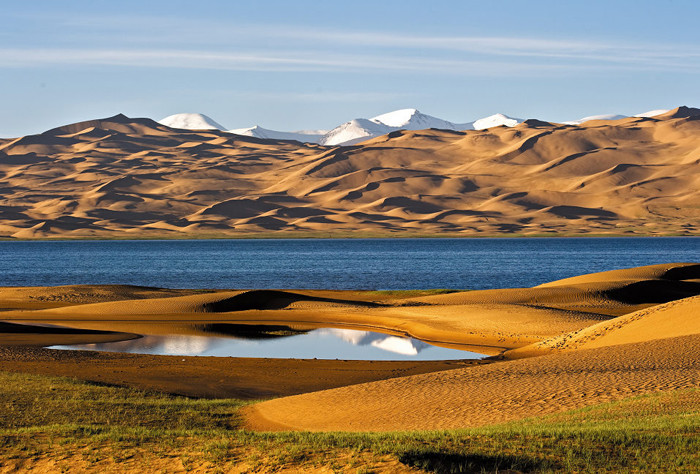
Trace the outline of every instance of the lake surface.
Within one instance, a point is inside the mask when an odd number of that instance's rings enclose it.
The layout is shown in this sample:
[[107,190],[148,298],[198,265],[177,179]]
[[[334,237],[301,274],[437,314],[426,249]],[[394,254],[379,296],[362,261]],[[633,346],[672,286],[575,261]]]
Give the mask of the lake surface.
[[50,348],[125,352],[160,355],[235,357],[326,359],[357,360],[441,360],[472,359],[484,357],[482,354],[433,346],[417,339],[398,337],[374,332],[330,328],[314,330],[304,334],[272,339],[252,340],[219,337],[176,335],[168,336],[147,336],[137,339],[126,341],[108,343],[54,346]]
[[553,280],[594,272],[659,263],[700,261],[700,239],[692,237],[644,238],[513,238],[477,239],[326,239],[119,241],[0,241],[0,286],[42,286],[76,284],[126,284],[175,288],[280,289],[479,289],[532,286]]

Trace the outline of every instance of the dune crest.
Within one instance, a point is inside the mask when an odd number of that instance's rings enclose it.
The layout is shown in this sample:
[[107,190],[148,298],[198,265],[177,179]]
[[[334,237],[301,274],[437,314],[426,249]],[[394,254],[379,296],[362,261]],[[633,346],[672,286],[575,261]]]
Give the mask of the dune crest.
[[3,180],[0,225],[0,237],[20,238],[207,235],[222,236],[268,232],[310,234],[330,233],[491,235],[496,234],[697,234],[700,217],[700,157],[700,110],[681,107],[660,115],[566,125],[530,120],[511,127],[494,127],[482,130],[400,130],[350,146],[328,146],[242,136],[216,130],[173,129],[149,119],[132,119],[122,115],[63,126],[36,135],[0,141],[0,176]]
[[588,349],[649,341],[654,340],[700,334],[700,296],[695,296],[662,304],[596,324],[574,332],[552,338],[520,348],[507,351],[504,356],[512,359],[535,356],[550,353],[556,351],[569,351],[579,349]]

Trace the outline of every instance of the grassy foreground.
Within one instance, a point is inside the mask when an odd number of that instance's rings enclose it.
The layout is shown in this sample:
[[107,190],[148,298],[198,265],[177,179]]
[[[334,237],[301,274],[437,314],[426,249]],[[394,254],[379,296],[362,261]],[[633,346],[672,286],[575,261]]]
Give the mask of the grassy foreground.
[[312,471],[323,467],[328,472],[392,472],[408,466],[431,472],[535,471],[596,472],[607,470],[624,471],[700,471],[700,390],[665,392],[548,416],[484,428],[452,431],[367,434],[343,433],[255,433],[241,430],[237,410],[246,403],[236,400],[199,400],[82,382],[69,379],[0,372],[0,471],[36,469],[43,471],[128,471],[147,468],[147,472],[200,470],[227,472]]

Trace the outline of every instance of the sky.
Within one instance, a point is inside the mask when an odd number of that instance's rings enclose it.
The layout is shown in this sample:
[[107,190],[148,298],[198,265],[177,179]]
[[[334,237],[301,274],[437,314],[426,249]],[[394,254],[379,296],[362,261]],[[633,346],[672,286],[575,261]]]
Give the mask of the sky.
[[0,33],[0,138],[41,132],[60,125],[123,113],[131,117],[148,117],[157,120],[175,113],[204,113],[229,129],[258,125],[275,130],[328,129],[357,117],[367,118],[401,108],[416,108],[424,113],[455,122],[468,122],[497,112],[516,117],[563,121],[596,114],[632,114],[684,105],[700,107],[700,3],[695,0],[479,1],[400,0],[336,2],[322,1],[130,1],[3,1],[3,27]]

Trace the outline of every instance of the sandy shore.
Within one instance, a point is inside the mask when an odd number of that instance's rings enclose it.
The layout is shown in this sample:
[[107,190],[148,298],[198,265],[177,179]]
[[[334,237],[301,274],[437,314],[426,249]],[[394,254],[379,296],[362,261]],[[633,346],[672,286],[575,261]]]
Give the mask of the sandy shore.
[[304,393],[372,381],[464,367],[488,363],[484,361],[357,361],[207,357],[164,356],[86,351],[71,351],[21,347],[0,347],[0,370],[58,376],[75,377],[83,380],[194,397],[217,398],[262,399]]
[[[265,290],[202,291],[110,286],[79,286],[0,289],[0,338],[4,343],[0,355],[0,369],[79,377],[84,379],[194,396],[254,398],[284,397],[252,406],[245,412],[250,427],[257,429],[364,430],[436,429],[475,426],[565,410],[642,393],[699,386],[698,348],[700,329],[700,264],[674,263],[592,274],[529,288],[447,293]],[[176,357],[47,350],[40,346],[64,343],[126,339],[145,334],[190,334],[238,337],[241,325],[254,328],[272,324],[297,331],[323,327],[343,327],[412,336],[430,342],[500,357],[486,362],[384,362]]]

